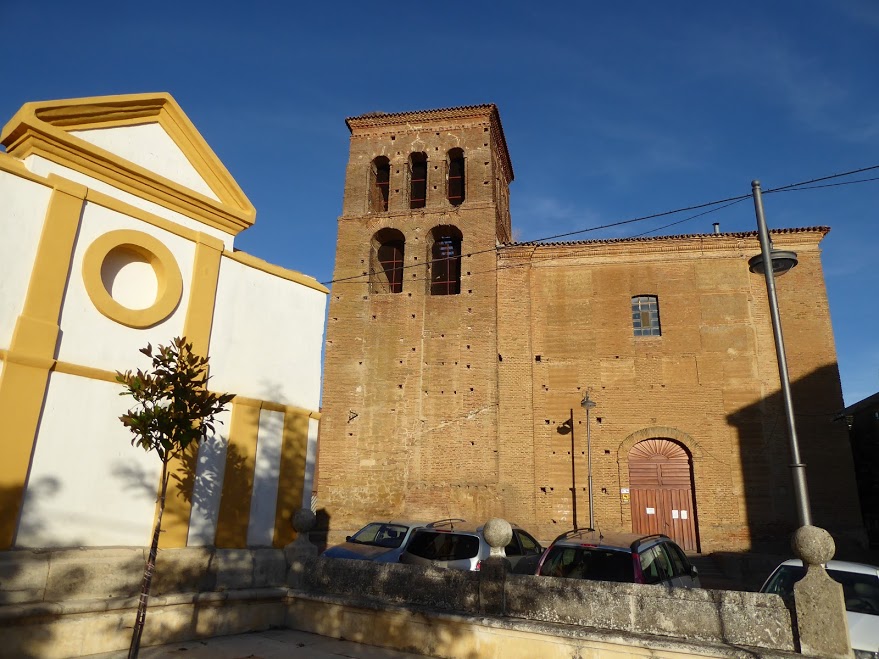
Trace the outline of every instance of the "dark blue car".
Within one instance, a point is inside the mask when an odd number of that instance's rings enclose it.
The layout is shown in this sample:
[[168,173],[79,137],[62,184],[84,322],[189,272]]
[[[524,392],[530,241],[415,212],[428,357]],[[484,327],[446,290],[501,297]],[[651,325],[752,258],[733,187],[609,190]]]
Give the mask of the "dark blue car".
[[398,562],[400,556],[406,547],[413,531],[418,528],[426,526],[429,522],[411,521],[371,522],[353,535],[347,537],[345,543],[329,548],[323,552],[322,556],[330,558],[342,558],[380,562]]

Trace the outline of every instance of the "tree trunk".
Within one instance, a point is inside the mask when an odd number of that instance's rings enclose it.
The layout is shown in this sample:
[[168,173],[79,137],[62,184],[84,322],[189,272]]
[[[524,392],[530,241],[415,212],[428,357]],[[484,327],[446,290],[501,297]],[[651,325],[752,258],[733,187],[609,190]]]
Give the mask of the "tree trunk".
[[163,461],[161,488],[159,499],[159,508],[155,527],[148,557],[145,567],[135,623],[128,655],[128,659],[137,659],[147,611],[147,607],[153,574],[155,569],[163,513],[165,505],[166,492],[169,478],[167,461]]

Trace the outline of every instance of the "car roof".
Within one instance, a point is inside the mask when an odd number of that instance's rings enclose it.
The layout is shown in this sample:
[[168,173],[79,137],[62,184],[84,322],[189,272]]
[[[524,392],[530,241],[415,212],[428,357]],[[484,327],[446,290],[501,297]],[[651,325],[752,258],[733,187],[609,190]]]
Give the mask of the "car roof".
[[[443,532],[452,532],[471,533],[476,534],[482,532],[485,523],[475,523],[462,519],[444,519],[425,524],[427,530],[435,530]],[[513,529],[521,529],[515,523],[509,523]]]
[[584,529],[571,531],[555,540],[553,544],[581,545],[586,544],[602,547],[630,550],[632,544],[645,540],[666,540],[668,536],[660,535],[647,535],[617,532],[602,533],[600,530]]
[[426,521],[400,520],[375,520],[367,523],[363,527],[373,524],[387,524],[405,526],[411,527],[416,526],[425,526],[430,523]]
[[[839,571],[866,574],[879,576],[879,567],[867,564],[836,560],[832,560],[825,564],[825,568]],[[781,563],[779,567],[790,565],[799,567],[803,567],[803,562],[799,559],[789,559]]]

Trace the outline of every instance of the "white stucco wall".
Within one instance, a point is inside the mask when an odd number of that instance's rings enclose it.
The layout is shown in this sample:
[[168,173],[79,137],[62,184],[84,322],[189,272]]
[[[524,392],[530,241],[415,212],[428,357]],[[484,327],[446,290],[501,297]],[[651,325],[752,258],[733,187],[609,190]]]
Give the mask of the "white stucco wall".
[[219,201],[218,197],[196,170],[174,141],[157,122],[137,125],[70,131],[70,134],[86,141],[215,200]]
[[32,466],[25,493],[22,516],[16,540],[17,547],[148,545],[154,517],[156,495],[161,468],[158,458],[130,445],[131,435],[117,419],[132,405],[132,399],[118,395],[122,388],[115,384],[56,372],[51,375]]
[[53,173],[124,202],[130,205],[176,223],[184,227],[205,233],[223,241],[225,248],[231,250],[234,242],[234,236],[200,222],[187,216],[114,187],[92,177],[55,163],[37,155],[30,155],[22,161],[28,169],[35,174],[43,176]]
[[214,545],[224,476],[229,427],[231,419],[231,404],[225,411],[215,417],[215,435],[202,442],[199,449],[195,483],[193,489],[190,525],[188,536],[188,544],[192,546]]
[[21,314],[52,190],[47,187],[0,170],[0,264],[2,271],[0,278],[0,348],[9,348],[17,317]]
[[277,502],[284,417],[284,413],[262,409],[260,416],[252,495],[247,540],[247,546],[271,546],[273,541]]
[[224,256],[221,265],[210,350],[213,377],[212,386],[219,391],[231,391],[241,395],[316,410],[319,404],[320,388],[320,359],[326,301],[324,293],[252,268]]
[[[86,203],[81,226],[74,253],[71,273],[61,314],[62,337],[58,354],[60,360],[114,371],[145,366],[150,362],[137,351],[148,344],[167,344],[173,337],[182,335],[191,283],[195,243],[122,214],[92,203]],[[115,229],[132,229],[154,236],[174,253],[183,281],[183,291],[178,308],[165,320],[147,329],[135,329],[120,324],[100,313],[89,298],[83,281],[82,268],[84,253],[97,237]]]

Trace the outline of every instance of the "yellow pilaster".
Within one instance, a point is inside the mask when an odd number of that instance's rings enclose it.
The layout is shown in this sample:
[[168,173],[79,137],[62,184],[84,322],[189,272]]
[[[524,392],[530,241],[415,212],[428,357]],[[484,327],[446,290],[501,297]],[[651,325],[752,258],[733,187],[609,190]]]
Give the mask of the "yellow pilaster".
[[[200,232],[197,237],[192,279],[184,327],[184,337],[193,344],[194,353],[204,356],[208,355],[221,258],[224,247],[222,241]],[[192,506],[191,502],[197,464],[197,447],[191,447],[182,457],[172,459],[169,465],[170,480],[163,521],[163,531],[160,542],[161,548],[186,547]]]
[[294,540],[295,536],[291,523],[292,514],[302,507],[302,492],[305,474],[309,424],[310,416],[294,409],[289,409],[285,412],[279,470],[279,479],[273,543],[277,547],[283,547]]
[[60,331],[59,321],[76,238],[86,194],[86,187],[51,176],[54,188],[47,211],[22,312],[17,319],[0,380],[0,422],[2,426],[4,458],[0,463],[0,549],[9,549],[13,544],[36,439],[40,417]]
[[216,547],[233,548],[246,548],[252,494],[253,490],[257,444],[259,429],[260,406],[240,402],[236,399],[233,403],[232,414],[230,424],[224,476],[215,543]]

